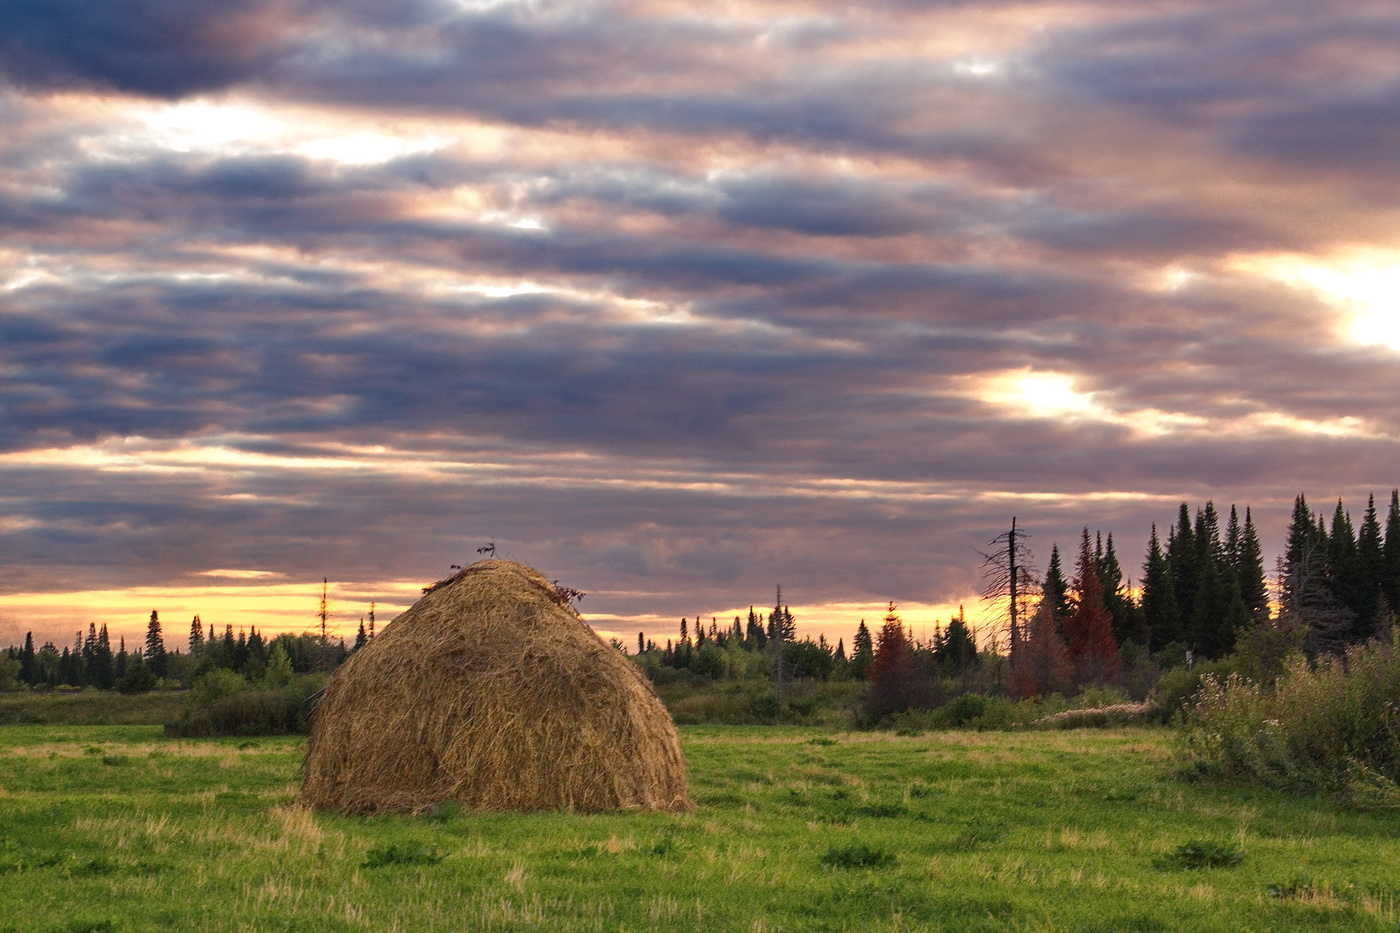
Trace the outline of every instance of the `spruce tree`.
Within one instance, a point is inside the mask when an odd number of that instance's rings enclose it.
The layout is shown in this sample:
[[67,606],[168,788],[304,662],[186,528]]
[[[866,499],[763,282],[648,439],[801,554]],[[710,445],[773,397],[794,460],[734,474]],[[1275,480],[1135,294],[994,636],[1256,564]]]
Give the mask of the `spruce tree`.
[[1159,650],[1168,644],[1180,642],[1182,638],[1180,614],[1176,601],[1175,588],[1169,563],[1161,548],[1155,523],[1151,530],[1148,552],[1144,561],[1141,607],[1151,649]]
[[1368,600],[1363,562],[1349,514],[1345,511],[1342,500],[1338,499],[1328,539],[1328,573],[1333,592],[1339,605],[1353,613],[1352,641],[1364,640],[1369,634],[1369,626],[1374,618],[1374,600]]
[[1380,623],[1379,612],[1385,568],[1384,545],[1374,494],[1368,497],[1368,505],[1357,538],[1361,588],[1361,601],[1358,608],[1360,635],[1368,637],[1376,632]]
[[1021,651],[1009,670],[1009,692],[1014,700],[1053,693],[1068,694],[1073,687],[1073,671],[1059,626],[1056,622],[1050,601],[1046,597],[1039,605],[1027,623]]
[[1173,584],[1175,601],[1182,618],[1180,635],[1184,641],[1191,612],[1196,603],[1197,579],[1199,575],[1197,549],[1188,506],[1183,501],[1179,508],[1177,524],[1169,529],[1165,554]]
[[1130,642],[1146,645],[1147,639],[1145,628],[1139,608],[1133,601],[1125,585],[1123,572],[1116,552],[1112,534],[1110,532],[1101,553],[1096,550],[1096,562],[1103,587],[1105,605],[1112,617],[1112,628],[1115,639],[1120,645]]
[[868,667],[873,659],[873,638],[865,622],[861,619],[853,641],[853,654],[851,660],[851,666],[853,675],[858,678],[864,678]]
[[203,628],[200,617],[197,613],[193,618],[190,627],[188,642],[188,652],[192,657],[203,653],[205,642]]
[[1383,570],[1381,576],[1381,586],[1390,610],[1400,614],[1400,489],[1393,488],[1386,523],[1383,550]]
[[1102,581],[1098,571],[1087,527],[1084,527],[1074,587],[1075,610],[1066,624],[1066,643],[1079,683],[1108,683],[1116,680],[1121,668],[1121,658],[1112,631],[1112,617],[1105,606]]
[[1248,506],[1234,568],[1239,584],[1240,593],[1247,613],[1253,623],[1260,624],[1268,622],[1270,611],[1267,585],[1263,567],[1262,550],[1252,518],[1251,510]]
[[1047,607],[1056,626],[1062,630],[1064,620],[1073,612],[1069,596],[1069,584],[1064,575],[1060,556],[1057,545],[1052,545],[1052,552],[1042,588],[1042,601],[1049,603]]
[[145,641],[144,662],[147,669],[157,678],[162,678],[166,676],[166,652],[157,611],[152,609],[149,619]]
[[20,654],[20,669],[18,675],[20,681],[31,687],[38,685],[40,679],[33,639],[31,630],[26,635]]

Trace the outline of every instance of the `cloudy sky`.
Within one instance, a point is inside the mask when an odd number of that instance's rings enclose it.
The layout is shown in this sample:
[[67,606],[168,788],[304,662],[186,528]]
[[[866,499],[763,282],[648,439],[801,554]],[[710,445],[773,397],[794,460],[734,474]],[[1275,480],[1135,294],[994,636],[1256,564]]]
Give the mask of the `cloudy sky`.
[[580,607],[601,631],[666,636],[682,616],[731,616],[782,587],[804,631],[843,637],[894,599],[918,630],[980,590],[978,550],[1017,516],[1042,564],[1053,542],[1072,550],[1083,526],[1114,533],[1128,573],[1136,576],[1151,523],[1169,524],[1179,502],[1250,505],[1272,555],[1296,494],[1359,511],[1400,483],[1400,20],[1392,2],[1272,0],[937,2],[422,0],[5,0],[0,22],[0,646],[34,631],[63,642],[94,619],[133,634],[157,608],[174,643],[197,611],[206,622],[299,631],[311,625],[323,576],[345,633],[377,602],[381,623],[485,542],[588,594]]

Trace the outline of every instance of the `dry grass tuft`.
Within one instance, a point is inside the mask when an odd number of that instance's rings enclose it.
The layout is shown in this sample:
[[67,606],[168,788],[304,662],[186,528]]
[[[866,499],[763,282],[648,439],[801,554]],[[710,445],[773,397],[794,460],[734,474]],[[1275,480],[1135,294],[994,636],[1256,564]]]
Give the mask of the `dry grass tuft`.
[[315,713],[306,758],[301,803],[347,813],[406,811],[451,800],[476,810],[549,810],[605,811],[631,808],[682,811],[691,808],[675,725],[646,679],[632,663],[596,636],[548,580],[532,569],[506,560],[481,561],[436,585],[334,674]]

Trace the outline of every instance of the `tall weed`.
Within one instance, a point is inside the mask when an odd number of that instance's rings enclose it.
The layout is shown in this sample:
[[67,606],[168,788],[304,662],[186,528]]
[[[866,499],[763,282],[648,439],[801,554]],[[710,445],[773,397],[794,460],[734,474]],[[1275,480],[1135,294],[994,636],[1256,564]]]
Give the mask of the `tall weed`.
[[1188,708],[1182,731],[1182,749],[1189,763],[1201,772],[1257,781],[1285,789],[1343,792],[1359,805],[1400,807],[1400,666],[1400,636],[1398,632],[1310,665],[1300,657],[1293,660],[1271,689],[1234,673],[1223,679],[1207,677],[1194,704]]

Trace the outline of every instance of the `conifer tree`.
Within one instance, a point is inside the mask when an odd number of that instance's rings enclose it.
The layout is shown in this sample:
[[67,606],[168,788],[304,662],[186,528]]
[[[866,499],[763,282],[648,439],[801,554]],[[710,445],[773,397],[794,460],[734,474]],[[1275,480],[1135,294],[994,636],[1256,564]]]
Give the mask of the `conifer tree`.
[[28,630],[19,656],[20,668],[17,679],[30,686],[37,686],[40,681],[32,632]]
[[1112,618],[1104,604],[1102,582],[1098,572],[1088,530],[1084,527],[1075,582],[1075,611],[1066,624],[1066,643],[1075,668],[1078,683],[1108,683],[1116,680],[1121,668],[1121,659],[1112,632]]
[[1021,647],[1009,672],[1009,691],[1013,699],[1019,700],[1034,696],[1070,692],[1073,686],[1073,669],[1050,600],[1047,596],[1041,602],[1026,625]]
[[920,671],[914,646],[897,613],[895,605],[891,602],[882,627],[876,638],[872,660],[866,672],[869,684],[865,691],[864,704],[867,716],[876,721],[890,714],[926,705],[931,698],[929,677]]
[[[1353,624],[1350,636],[1353,641],[1362,640],[1369,635],[1368,627],[1374,616],[1374,602],[1367,600],[1365,574],[1361,555],[1349,514],[1345,511],[1342,500],[1338,499],[1328,537],[1328,574],[1334,595],[1339,605],[1351,611],[1353,615]],[[1370,601],[1370,614],[1365,614]]]
[[205,642],[202,623],[199,615],[197,613],[193,618],[190,627],[188,642],[188,653],[192,656],[202,654],[205,646]]
[[166,654],[161,627],[156,610],[152,610],[147,627],[144,655],[143,659],[146,667],[156,678],[162,678],[166,676]]
[[1400,614],[1400,489],[1393,489],[1387,516],[1382,554],[1383,555],[1382,590],[1391,611]]
[[1109,533],[1101,552],[1096,549],[1096,563],[1103,586],[1105,605],[1112,617],[1112,627],[1115,640],[1121,645],[1130,641],[1143,645],[1147,644],[1147,635],[1139,608],[1133,601],[1124,582],[1124,576],[1116,552],[1112,534]]
[[1057,627],[1062,629],[1063,623],[1073,611],[1069,595],[1070,591],[1069,584],[1064,576],[1060,554],[1057,545],[1052,545],[1052,552],[1042,588],[1042,602],[1048,601],[1048,609]]
[[1236,553],[1234,568],[1239,584],[1240,594],[1247,613],[1253,623],[1262,624],[1268,621],[1270,612],[1267,586],[1263,566],[1262,550],[1252,518],[1251,510],[1247,506],[1245,520]]
[[1176,590],[1169,563],[1161,548],[1155,523],[1152,527],[1148,550],[1143,567],[1143,584],[1141,602],[1144,621],[1148,634],[1150,648],[1157,650],[1182,639],[1180,614],[1176,600]]
[[863,619],[859,623],[853,642],[853,654],[851,660],[851,666],[853,675],[858,678],[865,678],[869,666],[873,659],[873,641],[872,636]]
[[1384,545],[1374,494],[1371,494],[1357,537],[1360,591],[1358,606],[1358,636],[1368,638],[1376,632],[1380,623],[1379,614],[1385,568]]
[[979,659],[975,638],[966,623],[963,607],[960,605],[958,613],[950,622],[948,628],[935,638],[934,655],[936,661],[949,672],[955,674],[961,673],[976,665]]
[[1198,572],[1198,551],[1193,532],[1191,518],[1187,504],[1183,502],[1180,506],[1176,525],[1169,529],[1165,554],[1173,583],[1176,604],[1181,615],[1181,625],[1180,636],[1185,639],[1191,612],[1196,604],[1196,595]]

